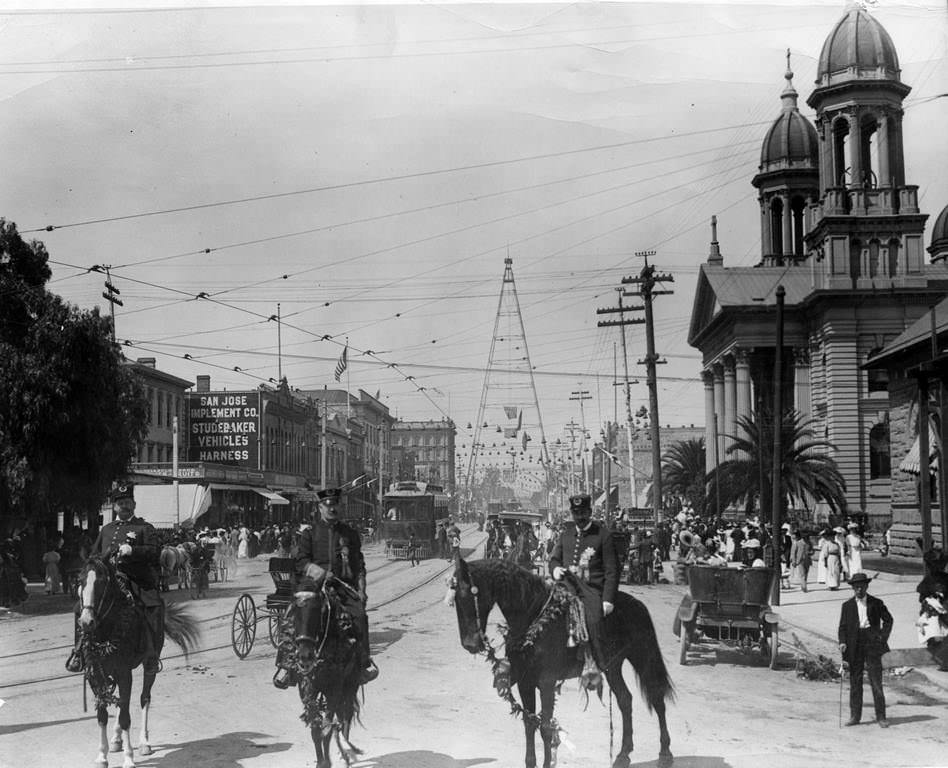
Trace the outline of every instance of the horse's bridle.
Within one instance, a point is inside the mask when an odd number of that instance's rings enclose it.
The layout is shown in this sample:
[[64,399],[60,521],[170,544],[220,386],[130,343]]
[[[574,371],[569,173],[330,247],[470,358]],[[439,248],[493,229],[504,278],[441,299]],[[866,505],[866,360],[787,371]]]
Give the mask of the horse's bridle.
[[[115,604],[116,596],[115,598],[116,588],[112,585],[107,573],[104,576],[105,586],[104,590],[98,601],[100,605],[105,602],[106,597],[109,597],[109,601],[104,610],[97,609],[95,599],[91,605],[86,605],[84,601],[84,589],[79,589],[80,611],[88,610],[94,620],[98,619],[100,620],[109,614]],[[97,582],[102,575],[100,570],[109,568],[105,561],[100,560],[90,565],[91,570],[95,573]],[[89,629],[81,628],[83,632],[91,631],[92,627],[90,625]]]
[[[314,659],[318,660],[328,639],[331,622],[333,606],[332,601],[326,593],[324,587],[322,591],[325,597],[321,611],[326,614],[323,621],[323,627],[322,636],[320,640],[305,634],[296,635],[293,639],[295,644],[299,644],[302,641],[311,642],[314,647]],[[314,599],[317,593],[313,591],[302,591],[295,593],[294,598],[298,601],[302,599]],[[301,663],[297,661],[298,665]]]

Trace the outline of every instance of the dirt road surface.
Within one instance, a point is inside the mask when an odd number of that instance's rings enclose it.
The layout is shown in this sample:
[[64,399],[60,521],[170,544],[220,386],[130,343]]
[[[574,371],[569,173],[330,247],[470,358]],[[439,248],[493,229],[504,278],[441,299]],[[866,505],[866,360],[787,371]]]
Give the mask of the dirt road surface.
[[[824,766],[874,768],[948,765],[948,745],[945,741],[948,690],[911,674],[885,679],[891,727],[884,731],[871,722],[871,697],[866,690],[867,722],[855,728],[840,728],[840,685],[799,680],[789,648],[779,653],[780,668],[772,672],[760,655],[708,644],[693,647],[687,667],[678,665],[679,645],[670,628],[682,589],[669,584],[629,588],[649,607],[678,694],[668,716],[676,768],[782,768]],[[429,560],[412,569],[406,562],[392,562],[368,548],[371,641],[381,676],[363,690],[362,725],[354,726],[350,739],[364,751],[357,768],[519,768],[524,765],[522,725],[495,694],[488,664],[460,648],[454,611],[445,605],[444,560]],[[230,645],[231,612],[240,593],[249,592],[259,608],[272,588],[264,560],[243,562],[233,581],[211,585],[209,597],[195,601],[173,589],[169,599],[189,602],[203,629],[202,649],[185,661],[173,646],[165,647],[164,668],[154,687],[150,728],[155,754],[136,758],[136,765],[152,768],[301,768],[315,765],[315,755],[295,689],[283,692],[272,687],[274,651],[266,639],[267,621],[260,622],[255,645],[245,660],[238,660]],[[66,675],[63,665],[71,639],[71,615],[61,610],[49,614],[0,618],[0,767],[5,768],[87,768],[93,765],[99,736],[93,711],[83,712],[81,677]],[[620,742],[618,710],[594,698],[586,702],[575,681],[566,682],[558,701],[557,716],[567,738],[557,754],[560,768],[610,766],[610,716],[614,716],[614,744]],[[657,766],[658,727],[636,690],[634,706],[635,744],[633,766]],[[813,652],[833,653],[822,638],[799,636]],[[132,740],[137,747],[138,705],[132,706]],[[468,551],[481,541],[473,530],[464,537]],[[112,754],[109,765],[122,766],[122,754]],[[137,672],[133,702],[137,701],[140,679]]]

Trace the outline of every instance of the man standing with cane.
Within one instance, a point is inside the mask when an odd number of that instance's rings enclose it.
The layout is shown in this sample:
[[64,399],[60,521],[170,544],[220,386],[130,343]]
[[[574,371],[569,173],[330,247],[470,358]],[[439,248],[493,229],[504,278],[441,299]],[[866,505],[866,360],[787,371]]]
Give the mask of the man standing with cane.
[[849,664],[850,690],[850,718],[846,723],[847,727],[856,725],[861,721],[863,696],[863,673],[867,670],[873,696],[876,719],[880,727],[888,727],[882,681],[882,656],[889,651],[888,641],[893,625],[893,618],[882,600],[868,594],[869,577],[862,572],[852,574],[849,581],[855,595],[842,604],[838,633],[839,646],[844,664]]

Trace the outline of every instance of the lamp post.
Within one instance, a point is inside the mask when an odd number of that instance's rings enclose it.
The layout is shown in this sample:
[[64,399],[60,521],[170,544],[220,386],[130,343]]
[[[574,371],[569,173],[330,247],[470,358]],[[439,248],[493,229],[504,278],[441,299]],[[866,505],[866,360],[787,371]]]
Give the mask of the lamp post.
[[782,367],[784,327],[784,312],[785,288],[779,284],[776,290],[776,347],[775,351],[773,419],[774,428],[772,470],[772,544],[775,573],[773,581],[772,605],[780,606],[780,588],[782,571],[781,564],[781,539],[782,483],[781,473],[782,467]]

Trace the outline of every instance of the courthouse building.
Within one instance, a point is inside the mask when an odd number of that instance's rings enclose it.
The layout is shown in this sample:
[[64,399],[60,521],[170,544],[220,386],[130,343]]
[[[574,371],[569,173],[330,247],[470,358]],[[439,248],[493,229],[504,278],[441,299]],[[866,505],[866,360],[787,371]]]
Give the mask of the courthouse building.
[[806,102],[816,112],[816,125],[801,114],[789,64],[779,114],[763,139],[759,171],[751,181],[759,192],[761,255],[756,267],[728,267],[713,224],[710,254],[700,270],[688,341],[703,354],[708,470],[726,459],[741,418],[770,412],[773,403],[778,285],[785,291],[782,402],[811,420],[816,436],[830,441],[846,484],[849,512],[866,514],[878,529],[891,521],[892,479],[902,456],[890,456],[890,406],[887,370],[861,368],[865,362],[927,313],[930,307],[948,294],[948,269],[943,261],[928,264],[923,234],[928,215],[919,209],[919,188],[906,178],[903,139],[903,101],[912,88],[902,81],[896,48],[886,29],[863,8],[848,9],[826,38],[819,59],[816,83]]

